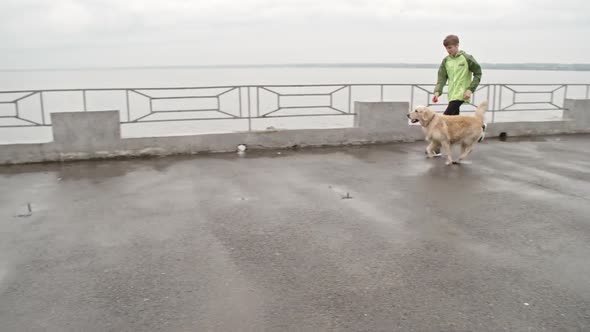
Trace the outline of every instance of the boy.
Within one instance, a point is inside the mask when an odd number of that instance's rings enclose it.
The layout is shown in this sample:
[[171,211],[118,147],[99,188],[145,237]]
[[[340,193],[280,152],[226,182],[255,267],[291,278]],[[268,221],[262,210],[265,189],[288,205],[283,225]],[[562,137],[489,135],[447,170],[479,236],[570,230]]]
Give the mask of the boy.
[[449,35],[444,39],[443,44],[449,55],[443,59],[438,71],[438,78],[432,101],[437,104],[438,98],[442,93],[444,85],[449,81],[448,96],[449,103],[444,115],[459,115],[461,104],[470,99],[480,82],[482,74],[481,68],[477,61],[471,55],[459,50],[459,38],[455,35]]

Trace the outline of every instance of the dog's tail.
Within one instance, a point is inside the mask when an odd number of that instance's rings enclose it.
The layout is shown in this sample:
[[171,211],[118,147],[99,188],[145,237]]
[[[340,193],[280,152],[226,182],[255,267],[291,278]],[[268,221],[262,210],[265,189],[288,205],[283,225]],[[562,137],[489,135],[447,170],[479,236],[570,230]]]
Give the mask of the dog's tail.
[[481,121],[482,125],[482,131],[480,136],[478,140],[478,142],[482,142],[485,137],[485,133],[487,128],[487,124],[485,122],[485,112],[487,111],[488,107],[488,101],[484,101],[480,103],[475,112],[475,116]]
[[478,138],[478,142],[482,142],[484,140],[487,127],[487,124],[484,122],[482,125],[482,131],[480,137]]
[[485,112],[487,111],[488,107],[488,101],[484,101],[480,103],[475,112],[475,116],[482,122],[482,125],[485,121]]

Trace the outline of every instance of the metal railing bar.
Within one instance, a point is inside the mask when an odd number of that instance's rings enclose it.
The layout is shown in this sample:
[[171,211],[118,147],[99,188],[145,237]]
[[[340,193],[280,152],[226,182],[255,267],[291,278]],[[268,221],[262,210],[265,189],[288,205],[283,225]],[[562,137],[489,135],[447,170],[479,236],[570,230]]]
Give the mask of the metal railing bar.
[[516,94],[516,93],[520,93],[515,90],[511,88],[507,85],[505,84],[501,84],[501,86],[511,91]]
[[210,96],[181,96],[161,97],[150,97],[150,99],[155,100],[166,100],[185,99],[202,99],[213,98],[217,98],[220,96],[216,95],[212,95]]
[[219,97],[234,90],[238,88],[239,87],[234,87],[227,89],[227,90],[216,95],[215,96],[215,97]]
[[[149,113],[134,120],[131,122],[141,122],[139,121],[149,116],[153,115],[153,113],[149,112],[151,113]],[[144,122],[146,121],[141,121]]]
[[299,96],[303,97],[303,96],[307,97],[308,96],[329,96],[332,94],[330,93],[313,93],[305,94],[303,93],[299,94],[293,93],[295,94],[278,94],[282,97],[294,97]]
[[249,132],[252,131],[252,127],[251,120],[252,119],[251,114],[251,88],[249,87],[247,88],[248,96],[247,94],[248,108],[248,130]]
[[307,109],[324,108],[329,108],[332,106],[328,105],[323,105],[321,106],[284,106],[280,108],[283,109]]
[[551,101],[522,101],[518,101],[512,104],[515,104],[513,105],[526,104],[542,104],[551,103]]
[[282,95],[280,93],[269,89],[263,86],[262,87],[258,87],[269,92],[273,94],[280,95],[278,96]]
[[487,84],[480,84],[476,89],[474,93],[482,90],[489,87],[489,85]]
[[26,128],[32,127],[36,127],[49,126],[47,125],[39,125],[35,124],[33,125],[1,125],[0,128],[19,128],[28,127]]
[[331,107],[328,108],[335,110],[334,111],[344,114],[348,114],[347,113],[343,111],[331,106]]
[[125,90],[126,94],[126,106],[127,116],[127,120],[130,121],[130,103],[129,94],[129,90]]
[[504,110],[509,109],[507,108],[514,106],[512,105],[516,105],[513,103],[509,105],[501,109],[502,110]]
[[553,93],[565,87],[565,85],[560,85],[560,86],[556,88],[551,91]]
[[489,99],[494,95],[493,92],[493,86],[488,86],[488,89],[486,93],[486,97],[485,97],[488,102],[488,110],[492,108],[493,102],[493,101]]
[[526,108],[524,109],[511,109],[502,111],[503,115],[504,114],[508,112],[514,112],[512,113],[519,112],[539,112],[556,111],[560,111],[564,110],[561,108],[545,108],[541,109],[537,108]]
[[[411,85],[414,87],[427,93],[429,94],[433,93],[429,90],[427,90],[422,87],[419,85]],[[443,94],[445,94],[444,91]]]
[[490,122],[494,123],[495,121],[496,103],[496,99],[497,93],[496,95],[497,86],[495,85],[493,85],[493,98],[491,106],[492,116],[492,121]]
[[[371,96],[367,100],[385,100],[385,87],[392,86],[405,87],[403,94],[407,96],[407,88],[410,87],[410,105],[414,108],[416,91],[426,92],[427,104],[432,105],[429,100],[431,95],[429,88],[435,84],[382,83],[360,83],[356,84],[246,85],[220,86],[145,88],[107,88],[0,91],[0,97],[4,94],[20,94],[18,98],[11,101],[0,101],[0,105],[14,104],[16,109],[16,118],[38,127],[46,124],[46,113],[45,94],[56,92],[68,93],[72,92],[81,93],[84,111],[88,111],[92,100],[97,96],[90,94],[95,91],[125,91],[126,117],[129,123],[147,122],[146,118],[155,113],[163,113],[218,112],[229,117],[220,119],[238,119],[248,117],[250,131],[252,127],[251,119],[278,117],[306,117],[354,114],[354,102],[366,99],[359,96],[352,97],[354,87],[380,87],[378,92],[373,88],[367,91]],[[562,110],[564,101],[568,97],[569,89],[576,87],[583,87],[580,91],[576,90],[576,96],[590,97],[590,84],[586,83],[519,83],[499,84],[487,83],[479,85],[471,102],[465,104],[475,106],[476,102],[487,96],[492,114],[492,122],[495,122],[495,112],[549,111]],[[176,110],[172,109],[154,110],[159,104],[154,105],[154,100],[208,99],[216,98],[217,108]],[[23,107],[19,102],[38,93],[41,110],[41,123],[20,118]],[[131,121],[131,92],[149,99],[149,113]],[[324,97],[329,96],[329,105],[317,105],[326,101],[309,101],[310,106],[281,106],[281,97]],[[220,97],[231,92],[238,88],[239,102],[239,115],[232,114],[236,105],[227,112],[220,110]],[[266,96],[261,96],[260,89],[275,94],[279,108],[265,114],[261,115]],[[295,110],[325,109],[337,114],[301,114],[283,115],[275,114],[281,110]],[[164,91],[185,90],[200,90],[200,96],[191,95],[187,96],[179,95],[165,96]],[[271,90],[275,88],[303,88],[311,93],[281,93]],[[248,89],[248,116],[243,108],[242,89]],[[338,109],[334,104],[348,99],[347,111]],[[181,121],[181,119],[150,120],[148,122]],[[348,88],[348,96],[333,94]],[[252,88],[256,88],[256,104],[252,99]],[[149,96],[150,91],[160,91],[157,97]],[[520,94],[530,96],[538,95],[533,98],[519,98]],[[0,119],[15,118],[15,116],[0,116]],[[13,126],[0,124],[0,129]],[[549,96],[550,100],[533,100],[536,99],[547,99],[543,96]],[[51,95],[51,100],[62,96]],[[511,103],[503,108],[502,103]],[[511,92],[505,97],[505,90]],[[526,105],[542,106],[532,108]],[[190,121],[199,120],[190,117]],[[206,90],[218,89],[218,91],[208,91]],[[121,112],[125,106],[120,105]],[[257,112],[252,113],[254,106]],[[318,88],[314,93],[313,88]],[[422,100],[422,95],[417,99]],[[6,99],[16,98],[11,96]],[[563,96],[560,95],[563,88]],[[528,91],[517,91],[521,89]],[[517,101],[523,99],[527,101]]]
[[152,112],[152,114],[163,113],[176,113],[195,112],[216,112],[220,110],[218,108],[214,108],[212,109],[185,109],[187,110],[181,109],[177,110],[173,109],[167,110],[157,110]]
[[346,86],[343,86],[339,88],[329,93],[332,94],[333,94],[346,88]]
[[[414,108],[414,92],[415,86],[412,85],[410,88],[411,92],[410,103],[410,110],[413,110]],[[428,99],[430,99],[429,96]],[[429,100],[428,101],[429,103]]]
[[87,111],[87,105],[86,90],[84,90],[82,91],[83,97],[83,107],[84,111]]
[[239,116],[242,117],[242,88],[238,88],[239,98],[238,97],[239,109]]
[[352,113],[352,87],[350,84],[348,87],[348,104],[349,112],[347,113]]
[[152,97],[148,95],[135,90],[136,89],[131,89],[127,90],[130,91],[145,97],[149,98],[151,101]]
[[502,108],[502,99],[503,87],[500,85],[498,85],[499,89],[499,95],[498,102],[499,104],[497,108],[495,109],[501,110]]
[[323,114],[303,115],[287,115],[271,116],[267,116],[264,118],[281,118],[300,117],[313,117],[332,116],[348,116],[355,115],[355,113],[341,113],[343,114],[337,113],[333,113],[335,114]]
[[547,91],[529,91],[515,92],[518,94],[549,94],[554,92],[558,90],[557,88],[557,90]]
[[238,118],[238,117],[232,114],[219,110],[217,110],[217,112],[228,115],[229,116],[232,118]]
[[[435,86],[435,84],[429,83],[419,84],[421,83],[382,83],[378,84],[372,83],[342,83],[338,84],[316,84],[280,85],[234,85],[212,86],[198,86],[176,87],[132,87],[110,88],[90,88],[68,89],[52,89],[30,90],[10,90],[0,91],[0,94],[7,93],[15,93],[46,92],[69,92],[92,91],[119,91],[130,90],[134,91],[139,90],[183,90],[196,89],[200,90],[205,89],[230,89],[240,87],[258,87],[262,88],[275,87],[336,87],[353,85],[356,86],[409,86],[413,85],[418,86]],[[498,85],[521,86],[555,86],[559,85],[578,86],[587,86],[587,83],[508,83],[510,84],[489,82],[485,85]]]
[[139,124],[144,123],[165,122],[178,122],[193,121],[214,120],[247,120],[247,118],[227,117],[217,117],[213,118],[195,118],[173,119],[168,119],[148,120],[136,121],[126,122],[122,122],[122,124]]
[[31,120],[25,119],[18,116],[14,117],[19,120],[27,122],[32,124],[36,126],[41,126],[41,124],[33,121]]
[[43,93],[42,91],[39,93],[40,99],[41,114],[42,118],[42,124],[45,125],[45,111],[44,102]]
[[32,92],[13,101],[13,102],[17,102],[24,99],[29,97],[39,92],[34,91],[36,92]]
[[259,117],[264,117],[262,118],[269,116],[267,115],[272,114],[281,110],[283,109],[279,107],[279,108],[276,109],[270,112],[266,113]]

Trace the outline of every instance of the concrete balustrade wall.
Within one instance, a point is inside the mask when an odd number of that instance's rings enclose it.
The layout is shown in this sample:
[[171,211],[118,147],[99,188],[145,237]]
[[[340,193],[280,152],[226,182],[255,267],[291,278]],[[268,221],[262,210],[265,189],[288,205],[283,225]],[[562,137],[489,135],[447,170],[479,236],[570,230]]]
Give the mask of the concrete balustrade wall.
[[[74,112],[51,113],[54,142],[35,144],[18,144],[0,145],[0,164],[11,164],[123,157],[150,156],[159,156],[175,154],[193,154],[207,152],[227,152],[236,151],[237,144],[246,144],[249,149],[277,149],[295,146],[306,147],[418,141],[423,139],[423,134],[419,125],[409,125],[406,115],[409,111],[409,102],[355,102],[355,126],[351,128],[323,129],[281,130],[183,136],[136,138],[121,139],[119,111]],[[548,122],[510,122],[489,124],[487,137],[493,137],[505,133],[509,136],[520,136],[583,133],[590,133],[590,99],[567,99],[565,105],[564,120]]]

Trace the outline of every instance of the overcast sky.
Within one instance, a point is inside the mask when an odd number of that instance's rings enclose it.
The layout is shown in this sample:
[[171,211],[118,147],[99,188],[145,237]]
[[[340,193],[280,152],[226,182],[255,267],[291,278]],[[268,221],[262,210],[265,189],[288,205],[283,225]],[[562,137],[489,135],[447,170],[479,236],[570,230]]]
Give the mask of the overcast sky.
[[355,62],[372,63],[395,62],[438,63],[446,55],[441,40],[449,33],[460,35],[462,49],[472,54],[481,62],[566,62],[589,63],[590,2],[586,0],[498,0],[492,1],[452,0],[191,0],[0,0],[0,69],[21,68],[96,66],[180,65],[295,63],[334,63]]

